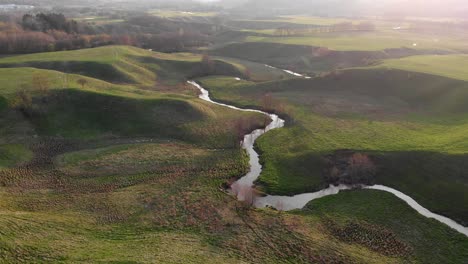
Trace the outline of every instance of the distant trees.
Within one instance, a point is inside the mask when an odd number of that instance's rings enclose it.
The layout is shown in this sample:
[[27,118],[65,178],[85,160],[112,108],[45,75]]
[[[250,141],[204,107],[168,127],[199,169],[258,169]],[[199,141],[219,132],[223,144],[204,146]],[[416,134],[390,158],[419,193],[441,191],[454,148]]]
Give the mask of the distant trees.
[[106,34],[92,35],[69,34],[62,31],[52,30],[47,32],[25,31],[21,29],[16,29],[13,31],[4,31],[0,32],[0,53],[6,54],[17,53],[27,53],[68,50],[95,47],[105,45],[118,44],[127,45],[125,44],[133,43],[128,36],[111,36]]
[[70,34],[73,33],[79,33],[78,24],[75,20],[67,20],[63,14],[52,13],[48,14],[40,13],[36,15],[24,14],[21,25],[25,30],[38,31],[46,32],[50,30],[54,30],[63,31]]
[[103,26],[97,26],[90,23],[79,22],[67,19],[63,14],[55,13],[40,13],[35,15],[27,14],[19,18],[12,15],[4,17],[0,23],[0,53],[4,54],[19,53],[28,53],[52,51],[57,51],[88,48],[107,45],[129,45],[166,52],[175,52],[208,44],[208,35],[218,31],[221,27],[214,27],[210,24],[199,24],[178,22],[152,16],[140,16],[130,17],[124,22],[117,25],[111,24]]
[[42,32],[33,32],[29,31],[27,32],[10,24],[7,30],[3,30],[0,34],[0,53],[17,53],[18,51],[25,52],[47,51],[50,45],[54,43],[54,39],[50,36]]
[[296,27],[289,26],[277,28],[274,33],[277,36],[282,36],[286,37],[291,36],[299,36],[316,33],[326,33],[337,32],[360,31],[375,31],[376,27],[371,21],[365,21],[355,24],[351,22],[341,22],[336,24],[325,26]]

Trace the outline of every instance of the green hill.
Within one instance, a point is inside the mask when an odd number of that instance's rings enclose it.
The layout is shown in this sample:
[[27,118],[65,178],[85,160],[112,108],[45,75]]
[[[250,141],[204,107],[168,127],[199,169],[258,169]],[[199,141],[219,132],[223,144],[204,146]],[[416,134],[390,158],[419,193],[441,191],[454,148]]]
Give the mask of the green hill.
[[[274,193],[295,193],[322,187],[326,183],[321,176],[323,158],[342,148],[358,149],[371,156],[388,173],[375,180],[409,193],[427,207],[462,220],[466,217],[465,175],[456,170],[465,159],[466,139],[464,81],[418,73],[392,69],[355,69],[308,80],[294,79],[280,71],[247,60],[218,57],[202,60],[202,56],[184,53],[172,54],[155,53],[131,47],[112,46],[94,49],[0,57],[0,138],[0,262],[61,263],[65,262],[194,263],[356,263],[463,262],[465,239],[438,222],[424,219],[397,199],[379,193],[352,193],[353,205],[343,204],[341,195],[331,202],[325,198],[311,205],[320,209],[301,212],[280,212],[268,209],[254,209],[226,194],[224,187],[249,170],[248,157],[239,147],[239,138],[256,128],[263,127],[268,120],[263,115],[237,111],[206,102],[198,98],[198,91],[186,83],[187,78],[199,78],[218,99],[278,112],[288,119],[288,127],[271,132],[259,139],[258,146],[265,169],[261,179],[267,191]],[[358,210],[357,218],[366,235],[384,238],[371,248],[359,240],[344,240],[331,231],[323,211],[337,215],[338,224],[357,220],[349,215],[349,208]],[[386,210],[386,220],[375,218],[374,214]],[[370,81],[378,91],[361,87]],[[428,245],[435,241],[440,250],[431,250]],[[411,237],[404,232],[413,229],[418,233]],[[366,204],[359,199],[375,202],[380,206]],[[396,111],[402,104],[408,112]],[[430,162],[421,170],[421,160]],[[382,245],[396,251],[380,250]],[[366,215],[358,204],[365,204]],[[346,109],[352,109],[352,114],[344,113]],[[406,83],[401,88],[396,81]],[[462,98],[453,104],[454,97]]]
[[468,55],[459,55],[431,56],[414,56],[402,59],[391,60],[387,60],[381,65],[384,67],[399,69],[409,71],[418,72],[442,76],[450,78],[468,81],[468,70],[465,66],[467,65],[468,61]]
[[328,46],[296,45],[288,43],[252,42],[244,42],[231,44],[214,49],[211,53],[216,55],[242,59],[271,65],[280,68],[313,75],[318,73],[331,71],[337,69],[342,69],[352,67],[362,67],[372,65],[383,60],[393,58],[400,58],[414,55],[431,54],[444,54],[448,52],[435,49],[420,49],[400,47],[388,48],[380,50],[352,50],[342,51],[329,49]]
[[468,82],[429,74],[377,67],[366,69],[350,69],[307,80],[298,78],[264,83],[239,82],[223,77],[210,77],[201,79],[202,84],[210,90],[215,99],[243,106],[265,107],[267,101],[268,107],[283,115],[288,121],[287,127],[267,134],[259,139],[256,146],[262,154],[261,159],[265,166],[259,181],[268,193],[288,195],[319,190],[327,185],[327,166],[337,151],[348,150],[368,155],[376,165],[378,172],[369,182],[387,185],[409,194],[428,209],[453,217],[464,224],[468,221],[468,214],[463,205],[468,202],[466,185],[468,178],[460,169],[468,151],[466,131],[467,127]]
[[[133,47],[125,46],[107,46],[103,47],[71,51],[41,53],[25,55],[11,56],[0,59],[0,67],[32,67],[82,75],[99,79],[114,83],[125,83],[147,87],[151,87],[156,81],[161,82],[167,81],[174,85],[174,80],[178,81],[207,73],[200,71],[202,67],[201,56],[184,54],[167,54],[157,53]],[[213,74],[221,74],[237,76],[242,76],[245,74],[232,65],[221,61],[214,60],[212,66]]]

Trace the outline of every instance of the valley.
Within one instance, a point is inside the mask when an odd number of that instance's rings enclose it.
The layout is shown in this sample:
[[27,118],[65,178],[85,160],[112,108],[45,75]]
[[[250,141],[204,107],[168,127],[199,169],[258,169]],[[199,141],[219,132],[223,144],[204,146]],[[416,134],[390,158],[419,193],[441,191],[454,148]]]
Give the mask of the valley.
[[[468,259],[468,133],[468,51],[465,20],[450,22],[406,18],[326,16],[291,14],[256,16],[239,8],[217,9],[216,5],[194,3],[186,8],[168,8],[142,2],[132,8],[123,3],[112,8],[79,9],[63,6],[67,26],[77,21],[77,29],[66,36],[53,31],[34,31],[34,25],[0,23],[0,33],[10,36],[12,28],[23,26],[18,32],[30,35],[49,34],[49,51],[3,48],[0,35],[0,50],[11,50],[0,57],[0,262],[7,263],[465,263]],[[62,40],[70,38],[101,38],[110,42],[74,43],[58,51]]]

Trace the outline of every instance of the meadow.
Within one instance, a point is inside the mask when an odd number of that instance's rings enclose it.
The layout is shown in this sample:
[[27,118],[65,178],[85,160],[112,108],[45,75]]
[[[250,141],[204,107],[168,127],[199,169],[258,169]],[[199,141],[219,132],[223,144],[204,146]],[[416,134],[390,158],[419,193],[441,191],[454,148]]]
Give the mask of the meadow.
[[[266,133],[255,144],[264,168],[258,183],[259,192],[287,195],[319,190],[330,183],[329,170],[347,153],[364,155],[375,164],[376,173],[366,180],[395,188],[407,194],[432,211],[448,216],[463,224],[468,223],[466,162],[467,154],[467,101],[466,56],[450,53],[465,51],[466,45],[461,41],[447,36],[436,43],[425,36],[386,30],[387,24],[381,23],[375,33],[333,33],[314,36],[278,37],[247,28],[225,32],[213,38],[213,46],[184,53],[162,53],[126,46],[111,46],[81,50],[0,57],[0,242],[0,262],[61,263],[65,262],[200,263],[464,263],[468,256],[466,238],[440,223],[423,217],[392,195],[378,191],[362,190],[351,191],[313,201],[303,210],[286,212],[270,209],[255,209],[229,195],[225,189],[249,170],[249,158],[238,142],[243,135],[269,122],[262,114],[241,112],[208,103],[198,98],[199,91],[185,82],[194,78],[210,91],[213,99],[239,106],[275,112],[287,121],[286,127]],[[270,25],[329,26],[349,19],[294,16],[249,21],[271,31]],[[150,10],[150,14],[180,21],[209,21],[213,14]],[[309,74],[312,78],[296,78],[278,67]]]
[[[445,226],[436,226],[432,220],[416,214],[402,201],[390,194],[382,192],[369,190],[360,190],[343,192],[335,196],[331,196],[309,203],[304,211],[297,213],[306,217],[307,221],[313,224],[317,218],[321,219],[329,233],[334,234],[338,240],[352,242],[360,244],[364,247],[369,247],[380,252],[387,252],[391,254],[404,255],[412,252],[423,263],[456,263],[463,262],[467,253],[467,241],[463,235],[457,233]],[[442,238],[449,243],[440,242]],[[406,228],[408,223],[411,228]]]
[[[466,182],[466,175],[461,172],[461,163],[467,151],[466,139],[466,83],[463,78],[455,79],[445,77],[447,70],[429,75],[425,73],[405,71],[384,62],[385,67],[351,69],[310,79],[290,79],[261,83],[238,81],[228,77],[211,77],[200,79],[201,83],[210,90],[215,99],[225,102],[231,102],[242,107],[270,108],[286,118],[287,128],[270,132],[258,140],[257,145],[264,168],[258,183],[266,193],[289,195],[320,190],[328,185],[326,174],[329,156],[341,150],[348,150],[369,155],[377,167],[377,173],[370,183],[381,183],[409,194],[420,203],[431,210],[450,216],[465,224],[468,216],[464,205],[468,202],[465,188],[459,182]],[[440,61],[452,62],[442,55]],[[424,160],[431,160],[426,165],[420,165]],[[419,57],[408,57],[415,60]],[[266,106],[265,98],[269,98]],[[421,72],[427,72],[421,67]]]

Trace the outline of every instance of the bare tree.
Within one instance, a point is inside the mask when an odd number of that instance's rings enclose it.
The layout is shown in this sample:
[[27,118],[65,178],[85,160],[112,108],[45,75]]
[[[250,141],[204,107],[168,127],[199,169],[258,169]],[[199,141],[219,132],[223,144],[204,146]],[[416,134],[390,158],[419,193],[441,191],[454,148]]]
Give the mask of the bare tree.
[[364,154],[359,153],[355,153],[349,158],[348,165],[349,163],[348,170],[348,174],[349,172],[351,182],[354,183],[358,182],[361,183],[368,183],[372,178],[376,172],[376,168],[374,164],[368,156]]
[[82,79],[78,79],[77,82],[78,84],[82,86],[82,89],[86,88],[85,87],[88,83],[89,82],[85,79],[81,78]]
[[257,196],[258,196],[256,190],[250,186],[236,183],[235,182],[232,186],[231,184],[231,189],[233,193],[239,200],[244,202],[245,203],[250,206],[252,206],[255,204]]

